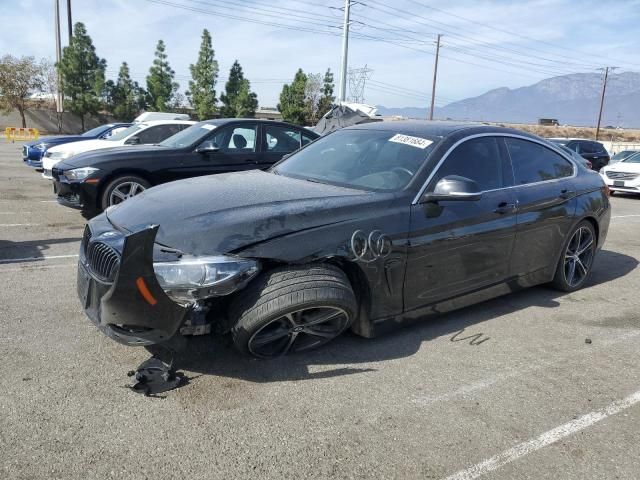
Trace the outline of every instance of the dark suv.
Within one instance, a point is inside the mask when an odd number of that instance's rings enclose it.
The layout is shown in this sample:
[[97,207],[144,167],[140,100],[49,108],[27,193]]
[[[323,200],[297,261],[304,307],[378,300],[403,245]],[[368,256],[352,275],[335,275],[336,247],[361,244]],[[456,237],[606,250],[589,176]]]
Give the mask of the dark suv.
[[563,145],[579,154],[584,158],[591,162],[593,170],[598,171],[603,167],[609,164],[610,156],[602,144],[596,141],[577,139],[547,139],[555,143]]

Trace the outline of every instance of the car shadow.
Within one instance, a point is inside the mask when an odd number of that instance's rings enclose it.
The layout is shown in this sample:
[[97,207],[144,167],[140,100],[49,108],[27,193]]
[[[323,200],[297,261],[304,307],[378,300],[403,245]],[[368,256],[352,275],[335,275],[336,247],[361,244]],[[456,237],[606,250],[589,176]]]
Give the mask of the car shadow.
[[[202,374],[229,377],[254,382],[298,381],[357,374],[376,370],[373,363],[407,357],[416,353],[424,342],[451,335],[450,342],[467,342],[474,346],[492,340],[482,332],[480,325],[487,320],[532,306],[551,308],[559,306],[557,299],[567,294],[544,286],[539,286],[513,293],[434,318],[430,318],[374,339],[367,339],[348,333],[343,335],[329,344],[317,350],[272,360],[261,360],[243,356],[235,350],[229,336],[219,337],[205,336],[189,338],[187,350],[175,357],[175,367]],[[606,250],[600,252],[585,289],[620,278],[628,274],[638,266],[638,260],[627,255]]]
[[82,237],[67,237],[65,238],[49,239],[30,241],[17,242],[6,240],[0,240],[0,264],[23,263],[28,263],[42,261],[51,245],[70,243],[79,243]]

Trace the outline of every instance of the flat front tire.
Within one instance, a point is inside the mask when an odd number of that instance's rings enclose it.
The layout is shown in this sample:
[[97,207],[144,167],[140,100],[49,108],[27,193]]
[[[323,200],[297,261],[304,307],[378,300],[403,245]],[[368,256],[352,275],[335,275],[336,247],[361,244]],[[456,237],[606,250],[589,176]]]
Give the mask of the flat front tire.
[[552,284],[557,289],[569,292],[580,289],[584,284],[592,268],[596,252],[597,237],[592,223],[586,220],[584,220],[574,227],[563,247]]
[[236,348],[242,353],[261,358],[272,358],[313,349],[325,344],[337,337],[349,327],[357,312],[357,303],[353,290],[347,277],[339,268],[324,264],[281,267],[262,274],[245,289],[238,293],[229,310],[235,323],[231,331]]

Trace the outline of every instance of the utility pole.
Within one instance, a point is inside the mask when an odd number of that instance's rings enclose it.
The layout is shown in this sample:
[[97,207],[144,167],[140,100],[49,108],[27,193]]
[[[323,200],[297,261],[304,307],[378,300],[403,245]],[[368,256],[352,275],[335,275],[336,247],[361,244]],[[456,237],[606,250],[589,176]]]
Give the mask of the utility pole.
[[602,116],[606,89],[608,78],[608,74],[609,70],[614,70],[619,67],[606,67],[598,70],[604,70],[604,77],[601,95],[599,113],[596,131],[595,141],[599,140],[599,134]]
[[68,29],[69,43],[71,43],[72,35],[72,17],[71,4],[71,0],[67,0],[67,11]]
[[[56,52],[56,62],[58,66],[61,61],[61,46],[60,23],[60,11],[59,0],[54,0],[54,14]],[[61,77],[59,71],[57,71],[57,81],[56,104],[56,109],[57,113],[61,113],[64,111],[63,106],[63,96],[61,88]],[[59,121],[59,129],[62,127]]]
[[430,107],[429,120],[433,120],[434,109],[435,99],[436,86],[438,65],[440,45],[442,34],[438,34],[437,36],[435,61],[434,68],[432,88],[431,103]]
[[348,45],[349,28],[350,22],[349,23],[351,0],[345,0],[344,12],[343,31],[342,51],[341,70],[339,89],[339,103],[345,102],[346,96],[347,67]]

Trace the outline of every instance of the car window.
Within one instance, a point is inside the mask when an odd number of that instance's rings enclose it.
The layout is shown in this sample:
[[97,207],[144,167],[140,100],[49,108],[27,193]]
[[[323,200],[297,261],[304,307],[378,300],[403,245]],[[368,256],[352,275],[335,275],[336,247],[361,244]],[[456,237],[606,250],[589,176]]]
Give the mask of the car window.
[[571,176],[573,173],[573,165],[567,160],[560,155],[548,148],[535,142],[519,139],[506,137],[505,140],[512,162],[516,185],[528,184],[537,182]]
[[129,127],[123,126],[120,127],[117,127],[103,134],[100,138],[103,139],[109,139],[113,136],[123,131]]
[[316,138],[303,133],[302,136],[302,146],[304,146],[311,142],[315,140]]
[[119,132],[110,136],[107,140],[112,141],[117,141],[122,140],[134,134],[139,131],[146,126],[142,124],[136,124],[130,126]]
[[605,154],[607,153],[603,145],[599,143],[595,142],[594,142],[591,144],[594,150],[594,153],[601,154]]
[[246,125],[229,128],[224,128],[217,132],[211,139],[215,145],[219,148],[221,152],[232,153],[239,153],[254,152],[256,147],[256,125],[247,126]]
[[463,142],[452,151],[438,170],[429,187],[430,192],[435,188],[435,184],[442,178],[451,175],[457,175],[474,180],[482,191],[498,189],[509,185],[507,171],[501,156],[497,137],[480,137]]
[[296,129],[273,125],[266,125],[264,129],[265,135],[265,147],[267,152],[276,153],[290,153],[301,147],[301,135],[300,131]]
[[592,144],[588,142],[580,142],[579,145],[579,153],[584,154],[593,154],[597,152],[597,151],[596,147]]
[[580,152],[578,143],[576,142],[571,142],[566,144],[567,148],[568,148],[578,153]]
[[181,125],[177,124],[167,124],[163,125],[159,125],[153,126],[137,134],[141,144],[156,144],[177,133],[181,130]]

